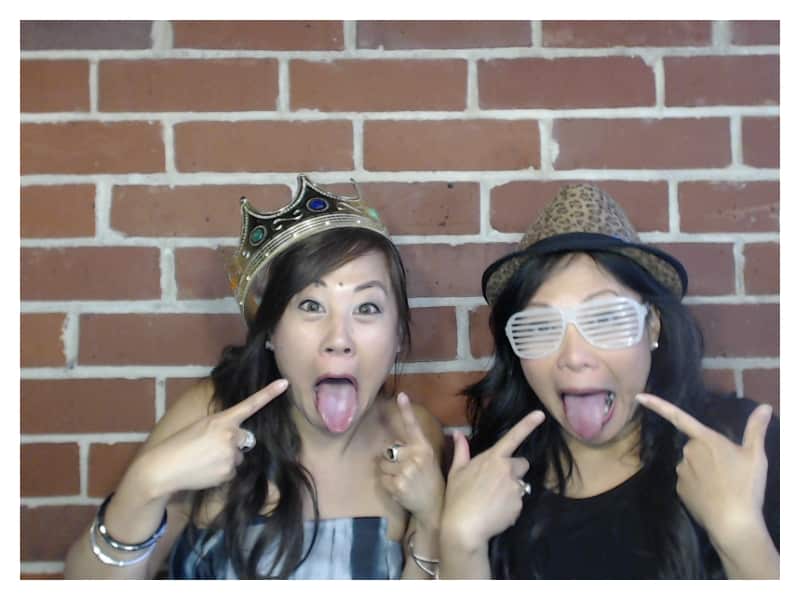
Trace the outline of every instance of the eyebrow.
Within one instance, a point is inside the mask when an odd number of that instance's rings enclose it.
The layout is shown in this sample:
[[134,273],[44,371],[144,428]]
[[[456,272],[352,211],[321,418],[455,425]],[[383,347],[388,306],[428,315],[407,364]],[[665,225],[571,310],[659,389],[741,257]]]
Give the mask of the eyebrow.
[[[610,289],[604,289],[593,293],[583,298],[581,302],[585,302],[590,300],[596,297],[606,294],[612,294],[619,297],[621,295],[614,290]],[[528,306],[544,307],[548,307],[552,306],[552,304],[541,302],[531,302]]]

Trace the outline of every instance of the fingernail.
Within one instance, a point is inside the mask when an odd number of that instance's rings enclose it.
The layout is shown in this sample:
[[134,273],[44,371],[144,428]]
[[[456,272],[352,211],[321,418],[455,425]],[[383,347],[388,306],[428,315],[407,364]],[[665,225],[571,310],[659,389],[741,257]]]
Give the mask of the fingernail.
[[641,404],[646,404],[648,400],[644,395],[640,394],[636,394],[634,397],[635,401]]
[[398,402],[404,404],[408,403],[409,402],[409,398],[408,397],[404,392],[400,392],[397,397]]
[[278,379],[280,380],[276,380],[276,385],[278,389],[278,390],[282,391],[289,387],[289,383],[288,379]]

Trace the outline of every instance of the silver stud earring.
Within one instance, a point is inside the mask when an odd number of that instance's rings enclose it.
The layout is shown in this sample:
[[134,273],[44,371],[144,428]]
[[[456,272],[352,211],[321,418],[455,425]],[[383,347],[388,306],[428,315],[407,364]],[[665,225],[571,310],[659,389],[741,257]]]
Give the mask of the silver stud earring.
[[654,341],[651,346],[651,351],[656,349],[660,346],[659,345],[658,341]]
[[265,349],[274,352],[274,347],[271,342],[270,340],[266,340],[265,345]]

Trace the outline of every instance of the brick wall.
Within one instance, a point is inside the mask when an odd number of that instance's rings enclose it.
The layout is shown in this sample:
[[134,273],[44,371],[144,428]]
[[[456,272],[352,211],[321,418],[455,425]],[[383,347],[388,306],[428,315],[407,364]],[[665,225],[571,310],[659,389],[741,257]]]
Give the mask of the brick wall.
[[485,265],[510,250],[539,209],[565,181],[596,181],[621,202],[646,241],[660,245],[686,262],[692,280],[687,301],[705,329],[708,381],[778,406],[779,27],[777,22],[333,22],[24,22],[21,26],[21,566],[23,577],[58,577],[66,548],[116,482],[133,453],[170,402],[214,363],[223,345],[242,339],[243,327],[227,286],[220,256],[238,240],[238,197],[246,195],[263,209],[275,209],[290,199],[298,171],[345,191],[351,176],[360,182],[365,196],[380,210],[407,263],[413,311],[414,354],[402,370],[401,385],[449,426],[464,425],[463,401],[455,391],[478,376],[491,350],[479,280]]

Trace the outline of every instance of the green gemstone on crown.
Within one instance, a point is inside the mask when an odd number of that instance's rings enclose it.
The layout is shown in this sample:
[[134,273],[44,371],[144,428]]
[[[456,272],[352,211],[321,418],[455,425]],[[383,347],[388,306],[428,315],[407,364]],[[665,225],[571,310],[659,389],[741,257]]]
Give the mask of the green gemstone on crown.
[[251,245],[257,245],[264,241],[266,237],[266,232],[264,226],[259,226],[251,231],[249,238]]

